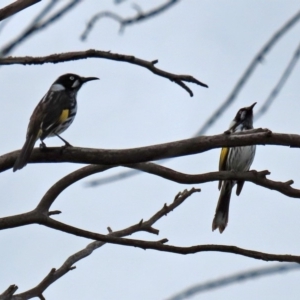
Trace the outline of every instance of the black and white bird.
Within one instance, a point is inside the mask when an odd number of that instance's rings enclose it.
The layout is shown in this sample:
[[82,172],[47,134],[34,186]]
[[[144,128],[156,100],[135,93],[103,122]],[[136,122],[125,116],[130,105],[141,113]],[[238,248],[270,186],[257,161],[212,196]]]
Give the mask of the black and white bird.
[[14,164],[13,171],[21,169],[27,164],[36,141],[39,139],[41,140],[41,147],[46,147],[44,139],[48,137],[56,136],[65,142],[66,145],[70,146],[70,144],[62,138],[59,135],[69,127],[75,118],[77,110],[77,93],[84,83],[90,81],[100,79],[95,77],[84,77],[74,74],[69,73],[59,77],[51,86],[49,90],[35,108],[31,116],[27,130],[26,141],[19,155]]
[[[256,148],[255,144],[250,146],[234,147],[229,148],[227,147],[222,148],[219,163],[219,171],[249,171],[251,165],[254,159]],[[221,234],[225,229],[228,223],[229,207],[232,190],[235,184],[237,184],[236,193],[239,196],[244,185],[244,181],[225,180],[223,181],[219,181],[219,188],[221,190],[212,225],[212,229],[213,231],[218,228]],[[240,109],[231,123],[228,130],[230,133],[239,132],[251,129],[253,129],[253,107],[257,104],[255,103],[250,106]]]

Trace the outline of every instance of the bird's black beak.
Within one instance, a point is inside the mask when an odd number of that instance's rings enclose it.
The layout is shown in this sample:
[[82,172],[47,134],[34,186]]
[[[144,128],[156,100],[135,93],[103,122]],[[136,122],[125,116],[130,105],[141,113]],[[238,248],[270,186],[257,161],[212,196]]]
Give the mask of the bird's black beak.
[[86,83],[86,82],[94,80],[99,80],[99,78],[95,77],[81,77],[82,83]]
[[250,111],[251,110],[253,110],[254,106],[258,103],[256,102],[254,103],[250,106],[246,108],[246,109]]

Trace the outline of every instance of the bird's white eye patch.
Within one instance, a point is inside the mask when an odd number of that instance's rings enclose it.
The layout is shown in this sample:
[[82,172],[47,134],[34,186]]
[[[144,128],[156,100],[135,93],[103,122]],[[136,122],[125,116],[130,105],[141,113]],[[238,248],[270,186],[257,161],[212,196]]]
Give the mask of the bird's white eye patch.
[[68,78],[72,81],[75,79],[74,76],[71,76]]
[[75,88],[79,86],[80,85],[80,81],[78,79],[73,83],[72,88]]

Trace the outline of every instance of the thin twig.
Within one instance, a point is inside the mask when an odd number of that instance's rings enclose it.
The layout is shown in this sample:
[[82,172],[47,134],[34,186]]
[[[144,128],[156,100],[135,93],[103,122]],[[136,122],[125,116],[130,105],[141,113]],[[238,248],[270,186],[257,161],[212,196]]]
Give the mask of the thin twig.
[[253,270],[241,272],[233,275],[225,276],[225,277],[203,283],[197,284],[171,297],[165,300],[183,300],[194,296],[200,293],[212,290],[235,283],[240,282],[251,279],[257,279],[263,276],[276,274],[300,269],[300,264],[293,264],[289,263],[287,264],[279,264],[274,266],[255,269]]
[[295,15],[284,24],[280,29],[276,31],[273,35],[262,48],[255,56],[241,77],[238,81],[229,95],[225,100],[213,114],[202,126],[195,135],[198,136],[203,135],[230,106],[234,101],[258,65],[279,40],[300,20],[300,10]]
[[[94,241],[86,246],[85,248],[75,253],[69,257],[65,261],[60,268],[56,269],[53,268],[37,286],[29,290],[19,294],[14,295],[13,297],[8,299],[14,300],[28,299],[42,295],[48,287],[63,276],[67,274],[71,270],[75,268],[74,264],[79,261],[92,254],[94,250],[95,250],[106,244],[104,242]],[[122,237],[134,234],[134,233],[142,231],[146,231],[150,233],[158,234],[158,231],[153,228],[153,224],[163,217],[168,213],[172,211],[185,201],[189,197],[196,192],[199,192],[199,189],[192,189],[188,191],[186,190],[179,194],[181,195],[175,197],[174,201],[169,206],[165,206],[152,216],[149,220],[142,222],[136,224],[125,229],[109,233],[109,235],[117,237]],[[9,294],[12,295],[13,293]]]
[[[246,82],[250,77],[254,71],[256,67],[261,61],[263,57],[267,54],[280,38],[300,20],[300,10],[296,15],[291,18],[282,28],[278,30],[259,52],[254,58],[250,64],[229,95],[223,103],[213,114],[202,126],[194,136],[200,136],[206,133],[207,131],[217,120],[226,110],[230,105],[237,97],[239,93],[244,86]],[[255,115],[256,120],[266,112],[270,105],[278,94],[280,90],[283,86],[296,64],[298,60],[299,56],[299,47],[294,54],[294,55],[279,81],[259,111]],[[140,174],[135,170],[128,170],[130,171],[125,171],[96,180],[92,181],[90,185],[96,186],[113,183],[114,182]]]
[[278,82],[272,90],[270,94],[258,111],[256,112],[255,116],[255,120],[259,119],[263,114],[265,114],[270,107],[288,79],[296,65],[299,59],[300,55],[300,44],[299,44],[296,49],[292,57],[283,73]]
[[94,27],[97,22],[102,18],[107,17],[119,22],[120,26],[120,32],[123,32],[126,26],[131,25],[147,20],[160,14],[164,12],[169,9],[180,1],[181,0],[170,0],[160,6],[153,9],[147,12],[143,13],[139,7],[135,6],[137,13],[137,15],[133,17],[129,18],[123,18],[120,16],[112,12],[108,11],[98,13],[93,16],[87,24],[85,29],[83,33],[81,35],[81,40],[86,40],[91,31]]
[[48,13],[51,9],[49,8],[53,8],[54,4],[59,3],[55,1],[54,1],[48,4],[39,14],[34,20],[34,22],[30,24],[28,28],[23,31],[19,36],[15,38],[0,50],[0,56],[3,57],[7,55],[17,46],[28,38],[33,34],[36,33],[50,25],[54,22],[57,21],[63,16],[67,13],[78,4],[82,1],[80,0],[72,0],[71,2],[66,5],[52,16],[48,19],[43,22],[37,22],[35,21],[40,21],[41,17],[45,15],[45,11],[46,12]]

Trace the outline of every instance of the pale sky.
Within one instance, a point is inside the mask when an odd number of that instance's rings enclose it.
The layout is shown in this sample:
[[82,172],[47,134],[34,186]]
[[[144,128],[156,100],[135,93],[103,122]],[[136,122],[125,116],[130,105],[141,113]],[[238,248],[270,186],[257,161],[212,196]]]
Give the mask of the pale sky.
[[[226,98],[254,56],[274,33],[278,29],[299,10],[299,1],[287,0],[201,1],[197,0],[181,1],[167,12],[153,19],[126,28],[124,34],[119,34],[119,26],[114,20],[104,19],[97,23],[85,43],[78,39],[91,15],[98,11],[111,10],[125,17],[135,15],[131,0],[115,6],[111,0],[101,1],[85,1],[58,22],[21,44],[11,55],[20,56],[41,56],[55,53],[93,49],[133,55],[149,61],[159,59],[158,68],[178,74],[189,74],[208,84],[208,89],[188,83],[194,94],[193,99],[179,86],[142,68],[125,63],[96,59],[38,66],[2,66],[0,72],[2,106],[0,120],[1,155],[21,148],[24,142],[28,120],[35,106],[58,76],[70,72],[85,76],[97,76],[100,80],[85,85],[78,95],[78,112],[73,125],[61,135],[72,144],[79,147],[119,149],[151,145],[190,138]],[[186,256],[115,245],[106,245],[76,264],[76,268],[49,287],[43,295],[48,299],[141,299],[146,300],[165,299],[194,284],[219,278],[249,269],[270,266],[274,264],[235,255],[216,252],[200,253]],[[142,232],[131,237],[147,240],[169,239],[169,245],[186,246],[208,244],[234,245],[242,248],[278,254],[299,254],[300,201],[246,182],[240,197],[232,195],[228,226],[222,235],[210,230],[219,193],[216,182],[193,186],[202,189],[153,226],[161,231],[158,237]],[[117,168],[80,181],[63,192],[50,209],[63,211],[54,219],[88,230],[105,234],[109,225],[114,230],[120,230],[150,217],[166,203],[171,203],[178,192],[192,186],[177,184],[145,173],[113,184],[90,188],[85,187],[89,181],[118,173],[124,169]],[[69,256],[85,247],[91,241],[36,225],[1,231],[0,292],[12,284],[18,285],[18,293],[34,287],[54,268],[58,268]],[[54,164],[29,164],[16,174],[9,170],[1,174],[1,217],[26,212],[34,208],[51,185],[67,174],[82,166],[68,163]],[[288,32],[264,59],[235,101],[207,134],[212,135],[224,132],[239,108],[258,102],[254,111],[259,109],[280,77],[299,43],[300,23]],[[235,284],[192,297],[196,299],[299,299],[299,271],[286,273]],[[268,128],[275,132],[299,133],[300,87],[299,83],[300,69],[297,65],[291,77],[271,108],[254,126]],[[258,146],[252,169],[271,171],[270,179],[280,181],[295,180],[293,187],[300,187],[300,178],[298,170],[299,149],[275,146]],[[201,154],[169,160],[165,165],[178,171],[193,174],[217,171],[220,149]],[[2,46],[18,34],[48,1],[43,1],[13,17],[0,32]],[[137,1],[145,11],[164,1]],[[60,139],[52,138],[45,141],[48,146],[62,146]],[[12,1],[1,2],[1,8]]]

